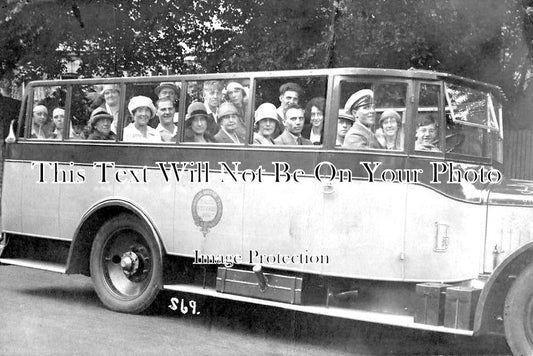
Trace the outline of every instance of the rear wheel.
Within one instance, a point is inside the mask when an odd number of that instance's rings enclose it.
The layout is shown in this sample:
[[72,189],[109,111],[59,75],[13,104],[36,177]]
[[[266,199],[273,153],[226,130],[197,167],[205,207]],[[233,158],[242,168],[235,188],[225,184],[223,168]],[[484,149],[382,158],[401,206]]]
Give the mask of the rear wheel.
[[522,271],[511,287],[505,300],[504,319],[504,324],[506,340],[514,355],[533,355],[533,265],[529,265],[526,269]]
[[139,313],[145,310],[153,302],[162,286],[162,252],[150,229],[137,218],[129,214],[121,214],[107,221],[99,230],[93,242],[90,259],[91,276],[98,296],[105,306],[115,311],[131,313]]

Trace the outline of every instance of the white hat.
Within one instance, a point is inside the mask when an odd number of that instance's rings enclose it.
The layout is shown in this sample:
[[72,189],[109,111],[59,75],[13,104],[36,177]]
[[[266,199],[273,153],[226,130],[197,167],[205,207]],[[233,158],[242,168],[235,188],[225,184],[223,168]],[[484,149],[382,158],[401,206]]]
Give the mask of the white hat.
[[263,119],[265,119],[269,118],[275,120],[279,125],[279,121],[276,108],[274,104],[268,103],[263,103],[256,109],[255,113],[255,117],[254,124],[256,124]]
[[43,105],[38,105],[33,108],[33,113],[39,112],[43,112],[47,115],[49,115],[47,107]]
[[114,90],[120,92],[119,86],[115,84],[106,84],[102,85],[102,90],[101,88],[100,94],[102,94],[102,95],[108,90]]
[[230,82],[229,84],[228,82],[227,88],[226,86],[227,91],[233,91],[237,89],[239,89],[243,91],[244,95],[246,95],[247,94],[245,89],[240,83],[236,82]]
[[226,116],[233,114],[240,116],[240,115],[237,109],[232,103],[228,102],[223,102],[220,106],[218,110],[218,115],[219,121],[223,119]]
[[131,115],[133,116],[133,111],[140,107],[146,107],[150,109],[152,118],[154,117],[156,113],[156,109],[154,105],[153,104],[151,99],[145,96],[136,96],[131,98],[128,104],[128,109]]
[[353,94],[347,101],[344,107],[344,109],[347,113],[351,113],[353,109],[354,109],[360,106],[371,104],[373,100],[373,91],[369,89],[362,89]]
[[52,117],[53,117],[57,115],[62,114],[64,115],[65,114],[65,110],[61,108],[56,108],[53,110]]

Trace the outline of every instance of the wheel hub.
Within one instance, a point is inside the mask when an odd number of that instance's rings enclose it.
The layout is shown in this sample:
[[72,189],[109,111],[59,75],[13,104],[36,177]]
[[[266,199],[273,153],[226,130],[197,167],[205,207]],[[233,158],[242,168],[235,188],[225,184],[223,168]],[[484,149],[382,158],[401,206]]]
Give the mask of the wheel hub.
[[123,254],[121,258],[120,264],[124,274],[128,277],[136,273],[139,267],[139,258],[136,253],[132,251],[128,251]]

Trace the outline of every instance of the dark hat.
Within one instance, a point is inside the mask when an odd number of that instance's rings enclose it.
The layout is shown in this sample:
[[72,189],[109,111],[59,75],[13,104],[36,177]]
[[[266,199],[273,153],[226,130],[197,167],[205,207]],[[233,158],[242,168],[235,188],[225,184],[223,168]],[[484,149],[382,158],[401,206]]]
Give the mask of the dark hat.
[[355,120],[353,116],[345,111],[346,110],[340,109],[339,108],[338,119],[344,119],[353,122],[355,122]]
[[353,110],[359,107],[368,105],[373,103],[373,91],[369,89],[362,89],[353,94],[347,101],[345,105],[344,110],[349,113]]
[[160,92],[163,88],[169,88],[175,91],[176,95],[179,95],[179,89],[174,83],[168,82],[161,82],[154,90],[155,93],[158,97]]
[[112,123],[113,119],[113,116],[106,111],[102,107],[98,107],[100,108],[97,108],[92,112],[90,116],[89,125],[92,127],[96,126],[95,125],[99,120],[106,119],[110,120]]
[[204,104],[200,102],[192,102],[188,107],[186,116],[186,120],[188,120],[194,117],[195,116],[203,116],[207,118],[208,116],[206,108]]

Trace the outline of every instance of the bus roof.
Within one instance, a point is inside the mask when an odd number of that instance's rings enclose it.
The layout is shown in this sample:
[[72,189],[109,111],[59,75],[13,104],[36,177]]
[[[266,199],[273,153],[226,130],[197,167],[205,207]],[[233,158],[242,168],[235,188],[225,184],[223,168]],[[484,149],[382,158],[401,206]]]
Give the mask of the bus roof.
[[[159,81],[200,80],[209,80],[239,78],[246,78],[293,77],[305,75],[341,75],[378,76],[411,79],[434,80],[446,80],[477,87],[490,91],[505,100],[505,95],[499,86],[447,73],[428,70],[423,70],[411,68],[407,70],[397,69],[373,68],[343,67],[343,68],[304,69],[292,70],[268,71],[242,72],[214,73],[184,74],[178,74],[162,76],[148,76],[126,77],[71,79],[60,80],[63,84],[89,84],[96,83],[101,84],[108,81],[116,83],[118,81],[126,83],[130,82],[153,82],[155,78]],[[30,85],[57,85],[57,80],[41,80],[31,82]]]

